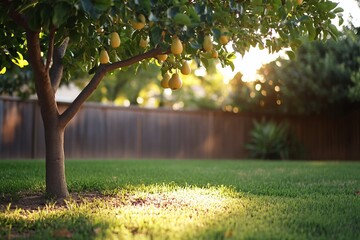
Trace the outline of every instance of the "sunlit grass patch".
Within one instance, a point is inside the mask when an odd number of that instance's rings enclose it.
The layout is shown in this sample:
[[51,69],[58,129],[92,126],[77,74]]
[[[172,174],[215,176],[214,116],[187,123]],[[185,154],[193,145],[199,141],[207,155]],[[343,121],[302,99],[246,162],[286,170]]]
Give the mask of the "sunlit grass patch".
[[[221,186],[214,186],[203,188],[189,186],[185,187],[177,187],[173,185],[142,185],[140,186],[129,186],[123,189],[113,190],[111,194],[73,194],[71,198],[61,203],[48,202],[45,206],[37,209],[25,209],[8,207],[4,212],[0,213],[1,231],[3,237],[18,237],[35,238],[70,237],[78,239],[86,239],[90,238],[101,239],[186,239],[201,238],[204,231],[210,231],[207,236],[213,231],[221,230],[222,234],[229,235],[234,232],[230,229],[224,228],[224,222],[243,213],[245,200],[240,197],[238,193],[229,187]],[[16,228],[16,232],[11,230]]]

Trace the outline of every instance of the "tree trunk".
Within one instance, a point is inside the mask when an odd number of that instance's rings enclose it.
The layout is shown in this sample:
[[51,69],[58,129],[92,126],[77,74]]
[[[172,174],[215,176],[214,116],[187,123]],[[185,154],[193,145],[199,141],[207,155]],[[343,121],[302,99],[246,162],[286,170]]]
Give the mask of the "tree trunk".
[[[35,80],[35,86],[42,117],[45,134],[46,158],[46,194],[57,199],[65,198],[69,195],[65,178],[65,171],[64,140],[64,130],[68,121],[64,123],[60,121],[60,117],[57,104],[55,98],[55,93],[61,79],[63,68],[61,64],[61,59],[67,46],[67,41],[60,45],[61,51],[57,48],[55,48],[55,58],[53,58],[54,53],[54,46],[53,41],[50,41],[45,66],[44,64],[41,52],[39,32],[29,31],[26,32],[28,44],[29,61],[33,69]],[[52,71],[53,82],[50,78],[50,63],[52,59],[54,59]],[[51,31],[49,39],[54,39],[54,31]]]
[[64,127],[59,126],[58,120],[52,121],[44,122],[45,137],[46,153],[46,193],[51,197],[55,197],[59,199],[65,198],[69,195],[66,182],[65,173],[65,165],[64,142]]

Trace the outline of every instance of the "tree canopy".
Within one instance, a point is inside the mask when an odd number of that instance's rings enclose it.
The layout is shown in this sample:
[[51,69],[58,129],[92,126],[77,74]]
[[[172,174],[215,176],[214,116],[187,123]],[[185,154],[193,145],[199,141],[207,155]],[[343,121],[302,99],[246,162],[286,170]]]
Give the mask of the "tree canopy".
[[[243,54],[252,46],[257,45],[261,48],[268,48],[272,53],[288,46],[295,50],[306,38],[315,39],[325,39],[329,34],[335,37],[338,35],[336,28],[331,22],[342,9],[336,7],[337,4],[330,1],[305,1],[301,4],[297,1],[283,1],[279,0],[265,1],[261,0],[243,1],[152,1],[148,0],[138,1],[85,0],[79,1],[70,0],[54,1],[47,0],[41,1],[14,1],[2,0],[0,34],[1,55],[0,68],[3,72],[12,67],[14,63],[20,66],[24,65],[29,47],[23,29],[39,32],[40,44],[43,62],[46,62],[47,55],[51,50],[50,43],[59,46],[69,38],[67,49],[63,60],[65,81],[70,80],[72,74],[80,69],[91,74],[95,72],[99,64],[99,54],[102,49],[107,50],[112,63],[133,57],[151,49],[160,48],[162,52],[169,52],[173,37],[177,36],[181,41],[184,47],[182,54],[164,62],[162,69],[163,73],[180,67],[180,59],[186,59],[195,58],[207,66],[207,60],[212,56],[203,49],[203,42],[209,34],[214,49],[219,53],[218,58],[223,65],[232,65],[231,59],[232,53],[220,42],[223,35],[228,37],[234,50]],[[119,48],[112,48],[110,44],[110,35],[115,31],[120,35],[121,43]],[[149,42],[143,47],[139,47],[139,43],[142,39]],[[149,64],[150,59],[140,64]],[[141,28],[142,21],[145,25]]]

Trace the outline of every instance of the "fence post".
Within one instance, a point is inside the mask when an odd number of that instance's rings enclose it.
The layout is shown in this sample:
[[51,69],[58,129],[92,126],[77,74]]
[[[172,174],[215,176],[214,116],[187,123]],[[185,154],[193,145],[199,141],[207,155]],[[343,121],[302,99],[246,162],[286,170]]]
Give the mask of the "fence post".
[[34,159],[35,159],[37,154],[36,150],[37,134],[37,113],[36,109],[37,105],[37,101],[32,101],[32,118],[31,116],[32,122],[32,145],[31,158]]
[[[1,99],[0,104],[0,153],[2,153],[2,149],[3,147],[2,143],[3,133],[3,127],[4,111],[4,99]],[[1,158],[1,154],[0,156]]]
[[136,154],[137,158],[141,158],[142,156],[142,125],[142,121],[143,111],[139,111],[141,110],[137,111],[136,110],[136,115],[137,115],[136,119],[137,123],[136,126],[137,134],[136,149],[137,153]]

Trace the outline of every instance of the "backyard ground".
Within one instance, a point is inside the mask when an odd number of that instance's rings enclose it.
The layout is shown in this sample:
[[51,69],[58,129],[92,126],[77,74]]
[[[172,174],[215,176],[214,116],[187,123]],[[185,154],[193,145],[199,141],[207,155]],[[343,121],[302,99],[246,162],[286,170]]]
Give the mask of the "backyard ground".
[[66,165],[66,174],[71,197],[61,203],[44,197],[45,165],[43,161],[23,161],[0,161],[0,239],[167,239],[360,239],[360,163],[352,162],[309,162],[265,161],[185,160],[121,160],[115,161],[103,160],[67,160]]

